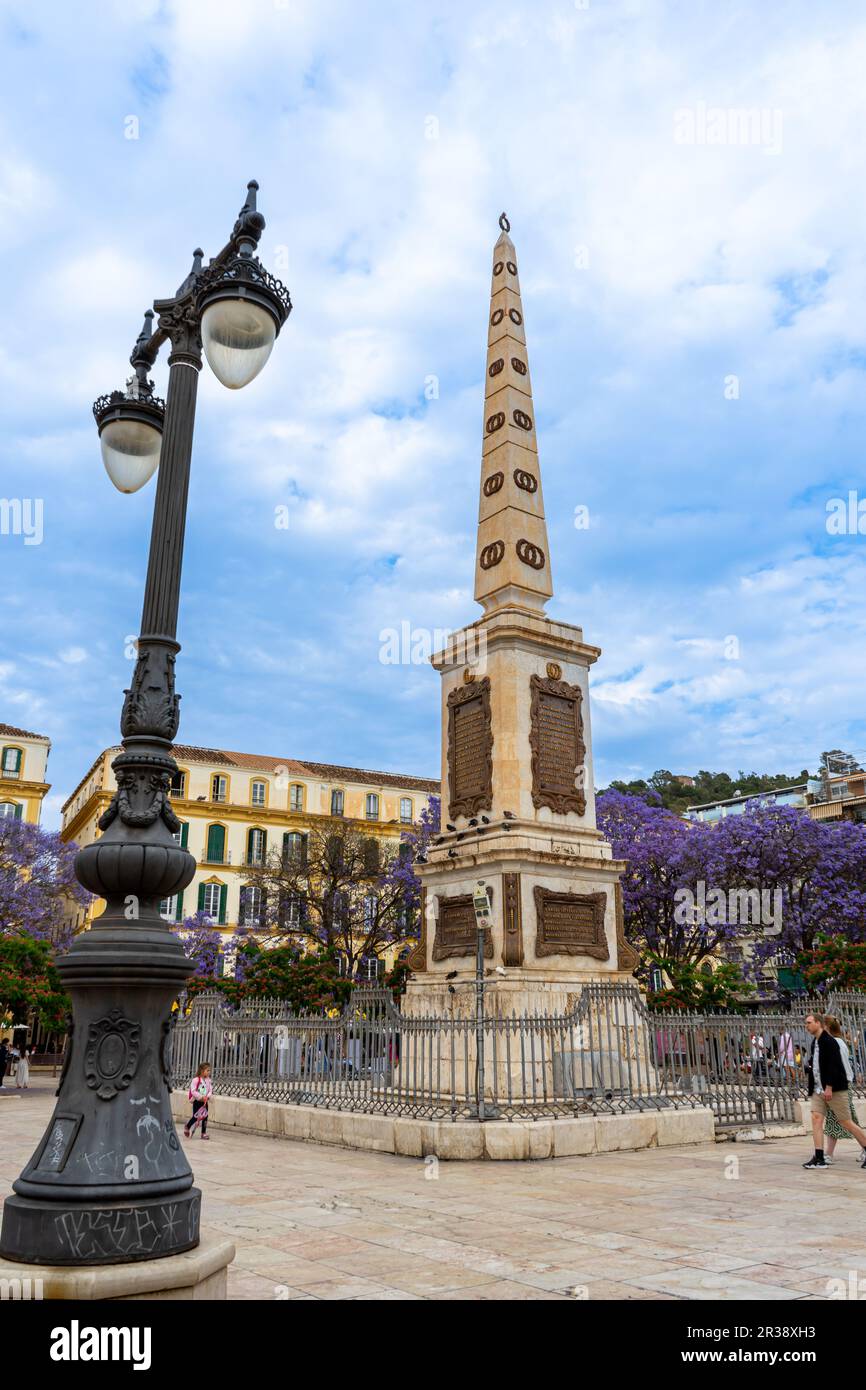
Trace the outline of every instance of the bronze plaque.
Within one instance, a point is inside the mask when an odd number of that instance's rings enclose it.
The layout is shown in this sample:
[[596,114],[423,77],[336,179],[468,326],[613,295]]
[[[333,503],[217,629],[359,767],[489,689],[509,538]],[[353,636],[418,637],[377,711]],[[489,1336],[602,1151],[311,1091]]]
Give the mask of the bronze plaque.
[[490,709],[490,678],[486,677],[451,690],[448,697],[448,736],[449,814],[452,818],[458,815],[473,816],[480,810],[492,808],[492,752],[493,740]]
[[[477,929],[472,894],[466,894],[449,897],[437,894],[437,918],[432,957],[436,961],[455,956],[474,956],[477,949]],[[485,957],[493,957],[492,930],[485,931]],[[488,888],[488,897],[492,898],[492,890]]]
[[586,796],[577,780],[583,771],[586,748],[583,738],[582,695],[580,687],[560,680],[532,675],[531,680],[530,735],[533,803],[535,807],[546,806],[556,812],[562,813],[573,810],[582,816],[586,809]]
[[550,891],[536,886],[534,890],[536,913],[536,955],[540,957],[552,955],[588,956],[601,960],[609,959],[609,951],[604,926],[607,897],[605,893],[577,894]]
[[519,966],[523,964],[522,918],[521,907],[521,877],[519,873],[504,873],[503,878],[503,965],[508,966]]

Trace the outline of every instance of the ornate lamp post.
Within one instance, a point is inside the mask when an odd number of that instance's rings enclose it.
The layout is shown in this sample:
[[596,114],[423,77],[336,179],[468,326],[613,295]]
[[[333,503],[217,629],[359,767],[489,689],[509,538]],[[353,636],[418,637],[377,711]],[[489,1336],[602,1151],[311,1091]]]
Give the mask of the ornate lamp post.
[[[174,681],[177,617],[197,385],[202,349],[219,380],[233,390],[250,382],[262,368],[292,307],[287,289],[263,268],[255,253],[266,222],[256,208],[257,183],[252,183],[227,245],[205,268],[196,250],[192,269],[173,298],[156,301],[146,318],[130,359],[135,373],[124,391],[100,398],[94,406],[105,468],[120,491],[135,492],[159,468],[137,663],[121,714],[122,752],[114,762],[118,790],[99,823],[104,835],[77,855],[76,876],[87,889],[107,899],[106,911],[57,964],[73,1000],[73,1026],[55,1111],[43,1138],[4,1205],[0,1255],[26,1263],[84,1265],[118,1263],[176,1254],[198,1244],[201,1195],[178,1139],[170,1108],[169,1042],[173,1001],[190,972],[182,947],[158,912],[161,900],[182,890],[194,877],[195,860],[174,838],[180,826],[168,799],[176,766],[171,750],[180,717]],[[164,342],[169,344],[169,385],[165,404],[155,396],[148,375]]]

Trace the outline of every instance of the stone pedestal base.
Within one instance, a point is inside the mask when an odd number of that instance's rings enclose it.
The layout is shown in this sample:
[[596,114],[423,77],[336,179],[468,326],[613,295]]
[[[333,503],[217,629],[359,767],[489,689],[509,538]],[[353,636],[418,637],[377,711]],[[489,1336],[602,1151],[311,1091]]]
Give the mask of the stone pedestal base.
[[235,1247],[229,1239],[204,1234],[195,1248],[184,1253],[164,1258],[103,1266],[69,1267],[25,1264],[0,1258],[0,1283],[8,1291],[7,1298],[29,1300],[54,1299],[71,1300],[222,1300],[226,1299],[227,1267],[235,1257]]
[[[522,1015],[547,1014],[557,1018],[567,1017],[578,1007],[585,985],[602,983],[635,986],[635,980],[631,972],[610,970],[604,974],[590,968],[565,972],[515,969],[509,969],[507,978],[488,976],[485,987],[485,1010],[489,1017],[516,1017]],[[451,979],[447,981],[442,973],[420,972],[409,979],[400,1012],[407,1017],[473,1018],[475,1007],[475,965],[473,960],[464,959],[451,963]]]
[[[627,988],[584,997],[584,987],[600,981],[591,971],[575,971],[565,978],[555,973],[514,969],[503,979],[491,978],[485,982],[485,1098],[495,1105],[513,1101],[530,1105],[549,1097],[567,1100],[605,1096],[654,1097],[659,1092],[649,1029],[632,976],[610,970],[604,978],[605,986],[618,984]],[[401,1008],[404,1018],[448,1020],[438,1031],[436,1064],[462,1095],[461,1086],[474,1086],[477,1062],[474,973],[467,964],[454,971],[451,982],[429,971],[410,980]],[[404,1085],[411,1092],[414,1055],[409,1051]],[[399,1065],[394,1075],[400,1083]]]

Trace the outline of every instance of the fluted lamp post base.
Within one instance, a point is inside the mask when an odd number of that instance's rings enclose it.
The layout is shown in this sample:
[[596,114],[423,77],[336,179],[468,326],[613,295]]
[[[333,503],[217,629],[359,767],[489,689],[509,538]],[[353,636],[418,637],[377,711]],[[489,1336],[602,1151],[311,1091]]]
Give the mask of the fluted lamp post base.
[[[172,1004],[188,975],[189,965],[181,946],[154,910],[151,922],[116,922],[117,909],[110,908],[95,927],[81,936],[58,965],[73,998],[74,1023],[54,1114],[36,1151],[13,1186],[15,1194],[4,1203],[0,1253],[8,1259],[41,1264],[103,1264],[151,1259],[183,1252],[198,1244],[201,1198],[171,1116],[169,1057]],[[185,875],[187,855],[169,840],[163,852],[166,869]],[[109,849],[105,838],[90,850]],[[141,853],[127,843],[125,854]]]

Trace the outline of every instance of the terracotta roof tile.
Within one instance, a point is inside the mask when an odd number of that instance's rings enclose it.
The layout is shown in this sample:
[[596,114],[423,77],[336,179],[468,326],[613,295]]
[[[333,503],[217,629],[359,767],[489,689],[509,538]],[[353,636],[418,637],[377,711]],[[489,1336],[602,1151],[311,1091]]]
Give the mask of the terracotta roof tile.
[[4,723],[0,723],[0,736],[4,737],[8,736],[41,739],[47,739],[47,735],[35,733],[13,726]]

